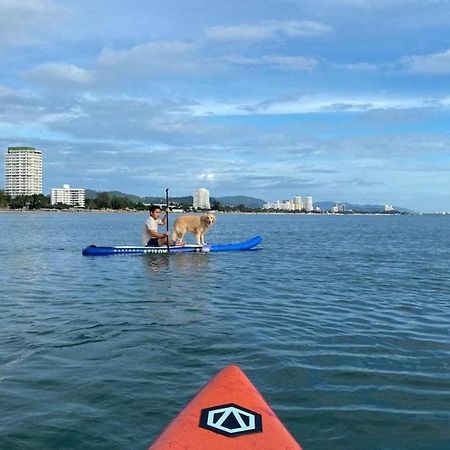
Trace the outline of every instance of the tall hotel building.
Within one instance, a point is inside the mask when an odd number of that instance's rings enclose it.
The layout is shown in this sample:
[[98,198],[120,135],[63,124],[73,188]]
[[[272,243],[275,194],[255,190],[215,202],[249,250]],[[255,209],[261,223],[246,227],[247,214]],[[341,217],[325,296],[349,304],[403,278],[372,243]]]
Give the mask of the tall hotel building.
[[5,193],[13,197],[24,195],[42,194],[42,152],[31,147],[9,147],[5,156]]
[[210,205],[209,192],[207,189],[201,188],[199,189],[194,190],[193,195],[193,207],[196,209],[210,209]]
[[304,208],[303,207],[302,197],[297,195],[297,196],[294,197],[293,202],[294,206],[294,210],[299,211],[300,211]]
[[312,196],[305,196],[304,205],[304,210],[307,212],[312,212],[313,210],[313,201]]

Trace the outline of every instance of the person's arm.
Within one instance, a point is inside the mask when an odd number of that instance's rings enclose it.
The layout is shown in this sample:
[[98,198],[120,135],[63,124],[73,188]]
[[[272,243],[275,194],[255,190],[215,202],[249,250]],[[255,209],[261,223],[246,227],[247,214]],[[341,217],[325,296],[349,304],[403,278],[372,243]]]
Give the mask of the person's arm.
[[167,212],[165,212],[165,214],[163,218],[160,218],[159,222],[157,223],[160,225],[165,225],[167,222]]
[[169,234],[167,232],[163,233],[160,233],[157,231],[149,229],[149,232],[153,239],[154,238],[162,238],[164,237]]

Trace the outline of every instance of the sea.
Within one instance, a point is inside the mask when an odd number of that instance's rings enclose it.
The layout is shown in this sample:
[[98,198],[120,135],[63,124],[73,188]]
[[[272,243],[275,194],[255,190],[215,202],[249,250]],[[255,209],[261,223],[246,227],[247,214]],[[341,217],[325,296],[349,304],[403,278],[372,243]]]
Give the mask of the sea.
[[146,213],[119,213],[21,212],[0,214],[0,450],[145,450],[178,412],[212,376],[230,363],[242,368],[304,450],[450,450],[450,216],[429,216],[258,214],[218,214],[217,222],[207,235],[208,243],[238,242],[260,234],[264,240],[256,251],[224,253],[93,257],[82,256],[81,250],[90,244],[103,245],[138,244]]

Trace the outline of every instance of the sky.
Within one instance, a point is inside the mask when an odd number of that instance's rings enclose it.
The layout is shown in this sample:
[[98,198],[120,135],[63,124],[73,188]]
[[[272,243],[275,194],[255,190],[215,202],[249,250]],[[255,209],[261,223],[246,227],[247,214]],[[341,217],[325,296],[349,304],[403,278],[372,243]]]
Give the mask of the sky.
[[[205,187],[212,196],[247,195],[270,201],[289,199],[297,195],[311,195],[314,201],[389,204],[423,212],[450,211],[450,0],[177,0],[135,0],[128,2],[113,0],[0,0],[0,147],[5,154],[8,146],[27,145],[43,150],[45,194],[67,182],[74,187],[100,190],[115,190],[138,195],[163,195],[168,187],[172,196],[191,195],[194,188]],[[0,159],[0,171],[4,172],[4,158]]]

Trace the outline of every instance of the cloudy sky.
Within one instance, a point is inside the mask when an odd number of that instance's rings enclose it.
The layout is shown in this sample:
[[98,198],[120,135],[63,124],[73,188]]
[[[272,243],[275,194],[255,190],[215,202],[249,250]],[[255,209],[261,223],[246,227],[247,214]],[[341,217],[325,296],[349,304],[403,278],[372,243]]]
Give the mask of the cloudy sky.
[[450,0],[135,0],[128,2],[113,0],[0,0],[0,145],[5,153],[8,146],[29,145],[44,151],[44,191],[63,184],[100,190],[118,190],[139,195],[162,195],[168,186],[172,195],[189,195],[194,188],[207,187],[213,196],[245,194],[268,200],[286,199],[298,195],[312,195],[315,202],[324,200],[401,205],[419,211],[450,210]]

